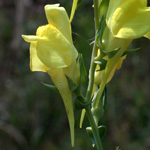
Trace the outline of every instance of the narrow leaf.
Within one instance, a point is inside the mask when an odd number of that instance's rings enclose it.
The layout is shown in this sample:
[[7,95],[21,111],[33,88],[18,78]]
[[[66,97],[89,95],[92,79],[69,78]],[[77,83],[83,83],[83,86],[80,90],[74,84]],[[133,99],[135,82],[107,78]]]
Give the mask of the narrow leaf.
[[[84,119],[86,111],[84,108],[81,113],[80,124],[80,128],[82,128],[82,126]],[[92,93],[91,98],[95,95],[94,94],[97,88],[97,85],[94,84]],[[93,99],[91,99],[91,100],[92,100]]]
[[49,84],[48,84],[41,82],[44,86],[53,90],[57,91],[57,90],[56,86]]
[[83,54],[79,54],[78,60],[77,63],[80,67],[80,79],[79,83],[82,84],[86,82],[87,76],[86,67],[85,69],[84,61],[82,55]]
[[84,97],[82,96],[77,96],[77,98],[75,100],[75,107],[77,110],[81,110],[85,108],[86,106],[91,104],[91,102],[86,102]]
[[100,60],[102,61],[94,61],[94,63],[98,64],[100,67],[100,69],[95,71],[100,71],[105,69],[107,62],[107,60],[103,59]]
[[121,48],[116,48],[116,49],[108,51],[103,50],[104,54],[106,54],[110,59],[116,55],[117,53]]
[[134,49],[131,49],[127,50],[123,53],[122,57],[130,53],[136,52],[137,51],[141,49],[142,48],[138,48]]
[[[103,15],[100,20],[100,22],[99,26],[97,30],[96,37],[96,43],[97,45],[100,49],[100,51],[103,50],[102,41],[102,37],[104,29],[106,25],[106,23]],[[100,52],[103,53],[103,52],[104,51]]]
[[[91,127],[87,127],[86,129],[87,133],[89,136],[92,142],[92,146],[95,147],[96,142],[95,141],[92,129]],[[98,127],[98,130],[100,138],[102,139],[106,133],[106,127],[103,125],[102,125]]]
[[107,106],[107,91],[106,86],[103,91],[101,98],[100,96],[100,100],[99,107],[98,105],[95,109],[94,102],[95,102],[99,100],[99,96],[98,96],[100,91],[98,90],[100,89],[97,89],[94,95],[92,101],[93,101],[92,105],[93,103],[92,108],[92,112],[95,120],[98,126],[99,119],[103,116],[103,115]]
[[78,8],[81,4],[83,1],[84,0],[78,0],[77,7]]
[[101,140],[105,135],[107,130],[105,126],[104,125],[100,125],[98,128],[99,133]]

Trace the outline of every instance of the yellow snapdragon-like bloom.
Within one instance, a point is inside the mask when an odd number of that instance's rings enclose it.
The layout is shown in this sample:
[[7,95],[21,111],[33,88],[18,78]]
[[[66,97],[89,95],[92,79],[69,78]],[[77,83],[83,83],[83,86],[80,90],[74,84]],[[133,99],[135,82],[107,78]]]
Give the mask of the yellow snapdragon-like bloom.
[[[129,45],[133,39],[139,38],[143,36],[149,38],[150,40],[150,7],[147,7],[147,0],[110,0],[109,5],[107,12],[106,19],[106,27],[103,34],[102,40],[104,48],[104,50],[112,50],[117,48],[121,48],[120,49],[113,58],[108,58],[107,63],[105,70],[96,73],[95,76],[95,83],[100,85],[99,93],[98,94],[100,98],[101,96],[103,91],[106,84],[106,83],[110,81],[114,74],[115,70],[120,68],[123,60],[126,58],[122,56],[125,50],[127,50]],[[97,106],[98,107],[99,102],[94,103],[96,109]]]
[[59,7],[59,4],[56,4],[52,5],[46,5],[45,7],[45,11],[48,22],[48,24],[46,25],[40,26],[37,30],[36,35],[22,35],[22,36],[25,41],[30,43],[30,67],[31,71],[38,71],[45,72],[49,74],[53,82],[57,88],[62,97],[66,110],[68,117],[71,132],[72,144],[73,146],[74,144],[74,116],[72,98],[71,94],[66,77],[67,76],[75,83],[77,84],[79,79],[80,73],[76,63],[76,58],[78,57],[78,53],[72,42],[71,27],[68,16],[64,8],[63,7]]
[[[133,39],[138,38],[144,36],[150,39],[150,7],[147,7],[147,0],[115,0],[117,1],[110,0],[106,18],[107,27],[105,28],[103,36],[103,41],[104,48],[107,52],[107,50],[112,50],[117,48],[121,48],[119,53],[114,57],[110,59],[108,59],[108,62],[105,71],[102,72],[104,73],[98,72],[96,74],[96,83],[102,84],[101,83],[101,82],[105,77],[105,82],[109,82],[113,76],[114,73],[116,69],[120,69],[122,62],[125,58],[126,57],[121,57],[125,50],[127,50],[129,45]],[[98,78],[102,78],[99,81]]]
[[[128,39],[121,39],[113,36],[113,35],[110,31],[108,27],[105,27],[102,40],[105,51],[107,51],[119,48],[121,49],[118,51],[123,51],[127,50],[129,45],[132,40]],[[112,65],[108,68],[111,68],[111,70],[107,75],[106,83],[108,83],[112,78],[116,70],[119,70],[121,67],[121,65],[123,61],[126,57],[127,56],[121,57],[118,58],[120,59],[116,60],[116,57],[112,58],[110,59],[107,57],[104,58],[108,61],[107,64],[110,60],[114,60],[114,58],[115,58],[116,61],[114,65]],[[96,71],[95,74],[95,84],[100,85],[102,81],[102,79],[103,81],[105,77],[106,79],[106,69],[105,70],[100,71]],[[97,66],[97,70],[101,69],[100,68],[98,64]],[[98,50],[98,55],[100,55],[100,53]],[[108,65],[106,65],[106,67],[107,68]]]
[[145,36],[148,38],[150,38],[150,7],[147,7],[147,0],[116,0],[115,2],[112,0],[110,0],[110,2],[106,18],[107,24],[113,35],[115,37],[126,39],[133,39]]

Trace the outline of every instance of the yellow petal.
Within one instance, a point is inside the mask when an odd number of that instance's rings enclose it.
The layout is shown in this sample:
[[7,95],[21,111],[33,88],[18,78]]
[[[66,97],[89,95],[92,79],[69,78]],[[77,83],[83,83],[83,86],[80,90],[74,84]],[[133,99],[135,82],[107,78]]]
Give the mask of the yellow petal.
[[76,84],[78,84],[80,77],[80,71],[76,63],[76,61],[72,61],[74,62],[68,67],[64,68],[64,73]]
[[114,36],[116,37],[128,39],[132,39],[141,37],[149,31],[150,31],[150,8],[145,6],[147,5],[147,0],[118,0],[114,2],[111,1],[108,10],[109,10],[107,16],[107,23]]
[[119,70],[121,67],[124,59],[125,60],[126,59],[126,55],[122,57],[118,60],[118,61],[116,65],[116,69]]
[[108,27],[105,27],[102,39],[105,51],[106,49],[106,51],[109,50],[107,51],[112,50],[119,48],[121,48],[125,50],[127,49],[132,40],[130,39],[124,39],[118,38],[113,36],[112,32],[110,31]]
[[83,123],[86,112],[86,110],[84,108],[81,113],[80,122],[80,123],[79,127],[82,128]]
[[121,68],[123,61],[126,57],[126,56],[122,57],[116,62],[116,63],[113,68],[112,68],[107,80],[107,83],[110,82],[114,75],[116,70],[119,70]]
[[31,42],[30,47],[30,67],[31,71],[36,71],[47,72],[47,68],[48,69],[40,60],[37,55],[36,48],[37,42]]
[[30,35],[29,36],[25,35],[22,35],[22,37],[25,41],[30,43],[30,67],[31,71],[38,71],[45,72],[47,71],[47,67],[43,64],[39,58],[38,58],[36,50],[37,42],[35,42],[39,39],[41,39],[41,37],[34,36]]
[[56,4],[49,4],[45,6],[45,8],[54,7],[59,7],[61,5],[58,3]]
[[58,7],[58,5],[54,6],[56,5],[46,5],[45,7],[45,11],[47,19],[49,24],[51,24],[57,28],[67,39],[68,40],[70,41],[68,42],[72,42],[71,27],[68,16],[66,10],[62,7]]
[[30,35],[22,35],[22,37],[26,42],[31,43],[29,42],[34,42],[38,40],[43,40],[44,38],[38,36]]
[[111,79],[113,75],[115,70],[118,69],[119,69],[120,65],[125,57],[121,58],[121,57],[125,50],[124,49],[120,49],[122,50],[119,50],[115,56],[113,58],[109,59],[108,60],[105,71],[102,82],[105,82],[105,84]]
[[[107,15],[106,19],[107,17],[107,22],[110,23],[111,21],[111,19],[116,9],[120,7],[120,5],[121,5],[126,2],[130,2],[128,4],[130,5],[130,3],[132,0],[127,0],[129,1],[125,0],[115,0],[115,3],[114,0],[110,0],[109,3],[109,7],[107,13]],[[147,0],[139,0],[135,1],[138,2],[141,6],[146,7],[147,5]]]
[[114,0],[110,0],[109,3],[109,5],[106,18],[108,23],[111,22],[111,18],[115,10],[123,0],[115,0],[115,3]]
[[78,0],[73,0],[72,8],[70,17],[70,21],[71,23],[74,16],[75,12],[75,11],[77,7]]
[[150,32],[149,32],[144,35],[144,36],[149,39],[150,39]]
[[42,26],[38,28],[37,32],[37,36],[41,36],[43,38],[47,38],[44,40],[42,39],[41,41],[40,38],[37,42],[37,54],[39,58],[47,67],[52,68],[62,68],[67,67],[72,64],[73,61],[77,58],[78,54],[75,48],[72,43],[70,43],[58,29],[53,26],[49,24],[48,25]]
[[95,74],[94,78],[94,82],[96,85],[100,85],[103,78],[104,72],[104,70],[100,71],[96,71]]
[[72,97],[69,89],[67,80],[64,74],[63,69],[50,69],[49,68],[48,73],[50,76],[53,82],[57,88],[59,92],[60,93],[64,103],[66,110],[69,122],[71,134],[71,138],[72,146],[74,145],[74,115],[73,108]]
[[[119,60],[124,52],[125,51],[124,49],[120,49],[118,52],[113,58],[109,59],[108,60],[105,70],[102,81],[101,82],[100,88],[98,94],[98,98],[96,99],[100,99],[100,98],[105,87],[110,78],[112,77],[116,68],[116,65]],[[93,103],[94,108],[98,108],[99,104],[100,101],[97,101]]]
[[[110,82],[114,75],[116,70],[119,70],[121,68],[123,61],[126,57],[125,55],[123,58],[122,56],[119,60],[118,58],[118,62],[117,60],[116,63],[113,68],[112,68],[110,72],[106,83]],[[105,71],[105,73],[106,73],[106,72]]]

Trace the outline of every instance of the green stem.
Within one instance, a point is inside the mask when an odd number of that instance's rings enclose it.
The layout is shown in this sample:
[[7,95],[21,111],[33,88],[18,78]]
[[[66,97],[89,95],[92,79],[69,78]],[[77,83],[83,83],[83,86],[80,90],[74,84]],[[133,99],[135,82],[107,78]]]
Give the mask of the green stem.
[[99,4],[98,0],[94,0],[94,9],[95,23],[95,31],[97,31],[99,24],[99,11],[98,13]]
[[98,150],[103,150],[101,143],[100,137],[98,131],[98,129],[96,125],[91,111],[90,106],[88,106],[84,109],[86,109],[86,113],[88,117],[90,124],[92,128],[92,130],[94,137],[97,149]]
[[[98,48],[96,44],[96,33],[99,25],[99,21],[98,10],[99,2],[98,0],[94,0],[94,6],[95,22],[95,40],[92,53],[91,59],[91,63],[89,73],[89,82],[87,91],[86,96],[86,101],[89,102],[90,102],[91,97],[93,89],[94,80],[94,76],[96,65],[94,62],[94,59],[97,55]],[[93,135],[96,143],[97,150],[103,150],[101,143],[100,137],[99,135],[98,128],[94,120],[93,115],[91,111],[91,109],[89,105],[85,108],[86,112],[86,113],[88,117],[88,119],[92,128]]]
[[96,33],[99,25],[99,21],[98,8],[99,4],[98,0],[94,0],[94,8],[95,22],[95,40],[92,53],[91,59],[91,63],[89,73],[89,82],[86,96],[86,100],[89,102],[90,100],[93,88],[94,77],[95,67],[96,69],[96,64],[94,63],[94,59],[97,55],[97,52],[98,48],[96,44]]
[[93,86],[94,80],[94,76],[96,65],[94,62],[94,59],[96,56],[98,48],[94,42],[93,52],[92,55],[90,68],[89,73],[89,81],[86,97],[86,101],[89,102],[90,102],[91,94],[92,96]]

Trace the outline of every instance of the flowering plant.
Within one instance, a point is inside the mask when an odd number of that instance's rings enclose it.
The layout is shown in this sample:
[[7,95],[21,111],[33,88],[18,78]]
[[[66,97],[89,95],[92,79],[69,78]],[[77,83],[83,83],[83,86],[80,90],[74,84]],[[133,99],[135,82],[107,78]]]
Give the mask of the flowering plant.
[[[72,41],[71,23],[78,5],[82,1],[74,0],[73,2],[71,14],[69,19],[65,9],[58,4],[48,5],[45,6],[45,11],[48,24],[38,28],[35,36],[31,35],[21,35],[25,41],[30,43],[30,65],[31,71],[40,71],[48,73],[59,92],[63,100],[66,110],[70,126],[72,146],[74,145],[74,115],[72,97],[72,93],[76,94],[75,107],[82,110],[80,126],[81,128],[85,113],[87,116],[91,126],[86,128],[88,134],[92,140],[93,146],[96,146],[97,150],[102,150],[101,138],[103,137],[106,131],[106,127],[102,125],[99,125],[99,120],[104,114],[107,103],[107,98],[106,85],[113,77],[116,70],[120,69],[122,64],[128,53],[136,51],[138,49],[130,50],[129,45],[132,41],[132,40],[143,36],[150,39],[150,9],[147,5],[147,0],[115,0],[117,1],[109,0],[94,0],[95,28],[95,37],[91,59],[91,65],[89,69],[89,83],[85,97],[81,91],[81,86],[85,77],[85,69],[81,55],[79,55]],[[66,77],[70,78],[74,84],[73,90],[71,90]]]

